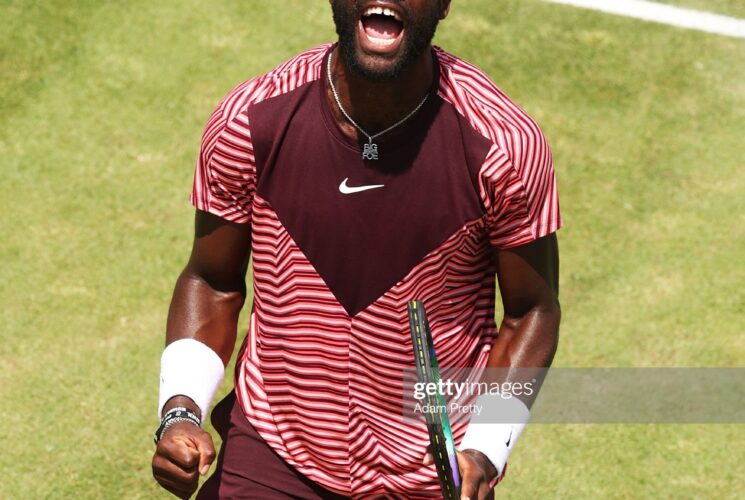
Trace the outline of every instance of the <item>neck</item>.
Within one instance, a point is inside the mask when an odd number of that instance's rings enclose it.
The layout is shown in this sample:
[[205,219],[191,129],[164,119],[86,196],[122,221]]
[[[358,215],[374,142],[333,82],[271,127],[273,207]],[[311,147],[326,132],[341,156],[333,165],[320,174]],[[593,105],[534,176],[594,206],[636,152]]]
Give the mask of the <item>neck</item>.
[[[357,74],[347,67],[337,48],[332,55],[331,77],[344,109],[367,133],[373,135],[399,121],[417,107],[429,90],[433,79],[433,63],[431,50],[426,50],[414,64],[396,80],[380,82],[370,81]],[[338,123],[346,135],[356,139],[365,139],[347,119],[338,108],[330,88],[328,97]]]

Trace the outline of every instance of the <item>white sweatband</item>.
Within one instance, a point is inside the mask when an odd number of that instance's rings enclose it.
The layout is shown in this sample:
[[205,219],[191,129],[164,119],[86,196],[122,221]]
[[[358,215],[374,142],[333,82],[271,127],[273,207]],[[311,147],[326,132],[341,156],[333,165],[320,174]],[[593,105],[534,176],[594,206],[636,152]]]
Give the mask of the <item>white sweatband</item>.
[[202,423],[206,418],[212,401],[223,380],[225,368],[221,359],[212,349],[203,343],[193,339],[180,339],[168,345],[163,352],[161,359],[160,388],[158,410],[158,418],[160,420],[163,408],[167,401],[173,397],[179,395],[187,396],[197,404],[201,412]]
[[483,394],[477,398],[475,405],[481,409],[479,418],[469,423],[464,437],[460,445],[460,450],[473,449],[484,454],[492,463],[498,471],[498,476],[502,475],[509,456],[518,438],[529,420],[529,409],[520,399],[514,396],[507,398],[494,394]]

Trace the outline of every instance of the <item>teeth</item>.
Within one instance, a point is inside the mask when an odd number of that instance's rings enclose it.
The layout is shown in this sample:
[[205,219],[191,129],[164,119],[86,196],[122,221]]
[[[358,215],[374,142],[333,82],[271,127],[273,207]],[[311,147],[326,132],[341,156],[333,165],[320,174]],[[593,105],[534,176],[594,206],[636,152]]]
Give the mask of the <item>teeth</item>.
[[365,16],[376,15],[382,15],[392,17],[396,20],[400,22],[401,20],[396,12],[388,8],[378,7],[370,7],[366,9],[363,15]]
[[396,40],[394,39],[385,39],[370,37],[368,35],[368,39],[375,44],[381,46],[388,46],[393,44]]

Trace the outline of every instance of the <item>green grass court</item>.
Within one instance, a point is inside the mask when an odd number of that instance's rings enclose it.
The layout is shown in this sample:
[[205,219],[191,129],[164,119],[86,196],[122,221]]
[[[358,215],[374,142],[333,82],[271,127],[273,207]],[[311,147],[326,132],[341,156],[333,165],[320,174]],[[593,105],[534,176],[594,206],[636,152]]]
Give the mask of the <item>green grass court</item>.
[[[170,292],[190,249],[193,210],[187,201],[202,127],[215,104],[232,86],[271,67],[302,50],[335,37],[326,0],[178,2],[6,1],[0,5],[4,25],[0,33],[0,209],[2,213],[0,248],[0,398],[2,402],[0,499],[70,498],[167,498],[151,477],[152,433],[155,429],[159,359]],[[745,366],[745,41],[529,0],[454,0],[451,16],[441,27],[436,43],[485,69],[503,90],[531,113],[542,126],[554,151],[565,227],[561,232],[563,324],[557,366]],[[511,460],[511,471],[498,490],[500,498],[742,498],[745,448],[742,425],[534,425],[527,430]],[[745,18],[741,0],[678,0],[673,3]]]

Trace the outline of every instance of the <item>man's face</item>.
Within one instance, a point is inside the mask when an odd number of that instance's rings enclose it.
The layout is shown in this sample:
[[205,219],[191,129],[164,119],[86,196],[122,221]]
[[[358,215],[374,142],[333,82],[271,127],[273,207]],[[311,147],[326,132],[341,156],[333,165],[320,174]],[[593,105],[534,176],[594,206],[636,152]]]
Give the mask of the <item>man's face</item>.
[[334,21],[339,38],[340,51],[348,67],[358,74],[372,81],[389,81],[397,78],[416,61],[429,46],[434,35],[439,21],[446,15],[449,1],[441,0],[331,0]]

